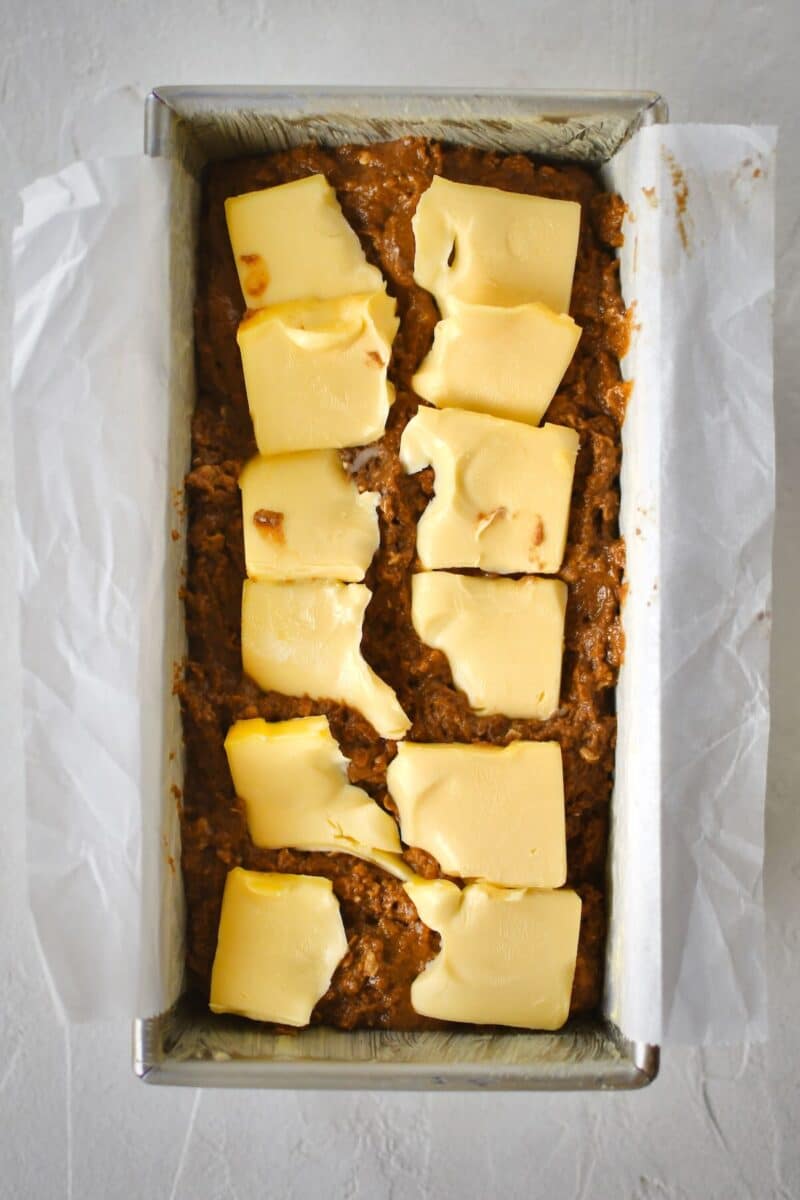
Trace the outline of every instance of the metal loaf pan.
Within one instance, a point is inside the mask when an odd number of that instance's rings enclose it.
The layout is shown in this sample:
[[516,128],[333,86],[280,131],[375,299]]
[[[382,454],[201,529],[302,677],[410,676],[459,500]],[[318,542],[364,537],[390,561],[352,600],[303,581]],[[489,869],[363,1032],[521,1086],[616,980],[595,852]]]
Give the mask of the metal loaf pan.
[[[496,92],[183,87],[156,88],[146,101],[145,152],[172,161],[171,293],[170,318],[177,349],[167,389],[173,417],[169,483],[180,490],[189,455],[189,419],[195,397],[191,347],[194,254],[199,175],[207,161],[280,149],[310,141],[329,145],[386,140],[413,133],[494,150],[523,152],[596,166],[606,163],[639,127],[666,120],[666,105],[656,93]],[[637,1088],[649,1083],[658,1072],[659,1048],[625,1039],[610,1019],[573,1020],[559,1033],[492,1032],[404,1033],[309,1029],[294,1035],[274,1034],[250,1022],[200,1011],[184,997],[163,1014],[134,1022],[134,1066],[138,1075],[150,1083],[285,1088],[565,1090]],[[178,593],[182,551],[177,546],[167,567],[167,640],[165,670],[165,746],[164,811],[160,829],[146,833],[145,877],[171,908],[161,916],[162,931],[181,928],[181,890],[166,877],[175,866],[163,852],[163,828],[176,825],[170,786],[180,782],[180,714],[170,686],[172,663],[182,657],[185,642]],[[606,1013],[612,1009],[615,962],[623,933],[613,920],[607,946]],[[160,933],[164,975],[180,973],[176,938]],[[636,862],[626,862],[625,870],[636,871]]]

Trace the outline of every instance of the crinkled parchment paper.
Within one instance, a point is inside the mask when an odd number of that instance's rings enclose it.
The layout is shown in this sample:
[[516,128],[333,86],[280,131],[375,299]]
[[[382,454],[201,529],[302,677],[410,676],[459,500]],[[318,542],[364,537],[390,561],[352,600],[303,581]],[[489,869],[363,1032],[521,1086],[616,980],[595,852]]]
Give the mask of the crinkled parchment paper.
[[[720,126],[663,126],[641,130],[604,171],[628,204],[621,268],[625,299],[634,305],[636,330],[624,370],[635,382],[625,427],[622,529],[628,545],[627,654],[619,688],[620,734],[614,813],[614,952],[608,1004],[627,1034],[650,1042],[713,1042],[763,1036],[766,1010],[761,877],[768,713],[767,686],[773,463],[771,314],[774,220],[774,131]],[[165,650],[180,553],[171,485],[186,453],[186,432],[176,436],[167,397],[176,362],[191,371],[190,336],[170,319],[168,164],[132,157],[79,163],[26,189],[14,242],[15,338],[13,384],[31,903],[44,959],[55,991],[70,1019],[155,1013],[169,1004],[180,988],[182,919],[175,807],[163,793],[176,732],[164,714]],[[165,869],[148,871],[147,844]]]

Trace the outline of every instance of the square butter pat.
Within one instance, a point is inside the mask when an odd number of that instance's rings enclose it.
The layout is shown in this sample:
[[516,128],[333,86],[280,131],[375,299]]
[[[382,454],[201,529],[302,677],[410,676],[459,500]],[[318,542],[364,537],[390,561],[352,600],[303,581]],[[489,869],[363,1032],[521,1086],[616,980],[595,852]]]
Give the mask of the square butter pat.
[[423,849],[436,858],[445,874],[483,880],[506,887],[561,887],[566,879],[566,847],[564,794],[561,749],[557,742],[519,742],[506,746],[402,743],[387,772],[388,789],[399,810],[403,842]]
[[341,448],[369,443],[382,436],[395,391],[386,378],[392,343],[398,327],[394,301],[383,292],[349,296],[335,300],[285,305],[251,314],[239,326],[237,337],[240,350],[248,401],[259,451],[267,455],[310,449]]
[[225,748],[236,794],[244,801],[248,831],[255,846],[270,849],[288,847],[301,849],[347,852],[374,862],[405,879],[410,874],[401,862],[393,863],[402,850],[396,822],[362,789],[349,784],[346,760],[330,731],[327,716],[314,716],[270,724],[259,718],[235,722],[227,734]]
[[417,525],[417,553],[425,569],[472,567],[499,573],[554,573],[561,565],[566,541],[572,485],[579,440],[574,429],[548,424],[540,429],[486,415],[453,409],[439,410],[422,407],[404,429],[400,449],[401,463],[411,473],[432,464],[435,474],[435,494]]
[[274,691],[290,696],[306,696],[334,700],[356,709],[371,723],[381,737],[402,739],[410,724],[392,689],[372,671],[361,654],[362,622],[371,593],[364,585],[325,581],[279,582],[246,580],[243,587],[242,614],[242,654],[244,670],[265,691]]
[[225,207],[229,235],[245,303],[250,310],[305,298],[325,299],[360,292],[370,292],[382,289],[385,283],[379,270],[367,262],[358,237],[343,215],[334,190],[323,175],[317,174],[296,181],[228,198]]
[[483,883],[468,884],[462,891],[452,882],[440,880],[415,880],[404,885],[422,921],[441,935],[441,950],[414,981],[411,988],[412,1007],[419,1014],[443,1020],[549,1030],[559,1029],[568,1017],[576,961],[581,913],[581,898],[572,890],[506,890]]
[[512,580],[462,576],[445,572],[426,572],[412,576],[412,622],[421,640],[446,654],[456,686],[465,693],[472,708],[479,714],[503,714],[509,717],[548,719],[558,707],[559,700],[567,590],[564,582],[534,577]]
[[502,191],[494,188],[458,183],[436,176],[420,199],[412,224],[416,244],[414,280],[434,295],[442,315],[449,316],[452,298],[472,304],[511,306],[539,301],[557,313],[568,313],[579,236],[581,209],[578,203]]
[[234,1013],[257,1020],[302,1027],[309,1022],[313,1008],[328,989],[334,972],[349,948],[337,901],[328,878],[248,871],[237,867],[229,872],[225,884],[216,951],[211,978],[210,1003],[211,1011]]
[[361,581],[380,542],[377,513],[378,493],[360,491],[344,470],[337,450],[319,450],[251,459],[240,473],[246,570],[249,578],[278,579],[331,578],[346,581]]
[[556,392],[578,344],[581,330],[570,317],[556,313],[538,302],[507,308],[465,304],[454,299],[449,302],[450,315],[436,325],[432,349],[411,381],[417,394],[440,408],[453,407],[489,414],[534,425],[538,424]]

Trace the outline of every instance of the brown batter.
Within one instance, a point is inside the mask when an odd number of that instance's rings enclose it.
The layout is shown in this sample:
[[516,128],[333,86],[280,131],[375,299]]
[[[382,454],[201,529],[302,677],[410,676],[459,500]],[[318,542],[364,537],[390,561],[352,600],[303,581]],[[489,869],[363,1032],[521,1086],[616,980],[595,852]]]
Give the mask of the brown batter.
[[[342,455],[360,489],[380,491],[381,545],[365,580],[373,594],[364,622],[363,653],[370,664],[394,689],[413,723],[409,740],[508,743],[516,739],[557,739],[564,753],[569,879],[584,899],[572,1012],[588,1012],[599,1004],[603,974],[605,861],[615,733],[614,686],[624,646],[620,618],[624,548],[618,534],[620,431],[627,393],[617,366],[628,332],[612,247],[620,244],[623,204],[602,191],[593,175],[581,167],[538,164],[521,155],[501,156],[409,138],[382,145],[325,150],[312,145],[273,155],[214,164],[206,172],[199,231],[196,324],[198,395],[193,424],[192,467],[188,476],[189,558],[185,598],[189,647],[185,676],[180,685],[186,747],[182,861],[188,904],[188,964],[192,986],[207,998],[224,880],[230,867],[321,874],[333,880],[350,946],[312,1020],[341,1027],[423,1028],[438,1025],[412,1012],[409,985],[438,949],[439,937],[422,924],[398,880],[350,856],[254,849],[232,787],[222,741],[236,719],[259,716],[272,720],[324,712],[351,765],[350,778],[393,812],[385,787],[385,769],[395,752],[358,713],[332,702],[264,694],[241,672],[240,611],[244,563],[238,471],[255,449],[235,334],[244,310],[224,219],[224,197],[323,172],[335,188],[344,212],[397,300],[401,323],[388,372],[398,391],[384,438],[376,445]],[[547,722],[476,716],[454,685],[445,655],[420,643],[410,621],[410,577],[415,567],[415,526],[434,488],[432,472],[406,477],[398,462],[399,435],[418,406],[409,381],[430,346],[438,315],[432,297],[414,284],[411,216],[435,173],[460,181],[581,202],[583,213],[571,313],[584,331],[576,354],[546,419],[576,428],[581,440],[562,577],[569,586],[561,708]],[[421,850],[409,850],[404,857],[423,875],[438,875],[438,864]]]

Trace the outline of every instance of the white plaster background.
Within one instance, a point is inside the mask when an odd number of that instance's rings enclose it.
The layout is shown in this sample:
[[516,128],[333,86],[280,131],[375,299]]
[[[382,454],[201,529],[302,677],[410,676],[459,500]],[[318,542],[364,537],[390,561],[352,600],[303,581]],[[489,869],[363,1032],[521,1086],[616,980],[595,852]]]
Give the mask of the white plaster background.
[[[633,1095],[428,1095],[198,1092],[147,1088],[132,1077],[127,1025],[60,1027],[31,939],[24,894],[20,736],[14,700],[16,677],[7,404],[0,421],[0,789],[4,814],[0,844],[0,1197],[31,1200],[210,1200],[249,1197],[298,1198],[545,1197],[611,1200],[728,1200],[800,1197],[800,832],[796,799],[800,760],[800,640],[796,625],[800,529],[800,153],[797,131],[800,7],[795,0],[541,0],[537,2],[450,0],[296,0],[292,3],[225,0],[0,0],[0,278],[7,278],[8,240],[18,186],[79,156],[139,148],[145,92],[158,83],[333,83],[543,87],[655,88],[667,97],[675,120],[779,123],[778,284],[776,307],[776,393],[779,471],[771,747],[766,866],[771,1037],[767,1046],[665,1052],[660,1079],[649,1090]],[[0,290],[0,380],[8,365],[8,288]]]

